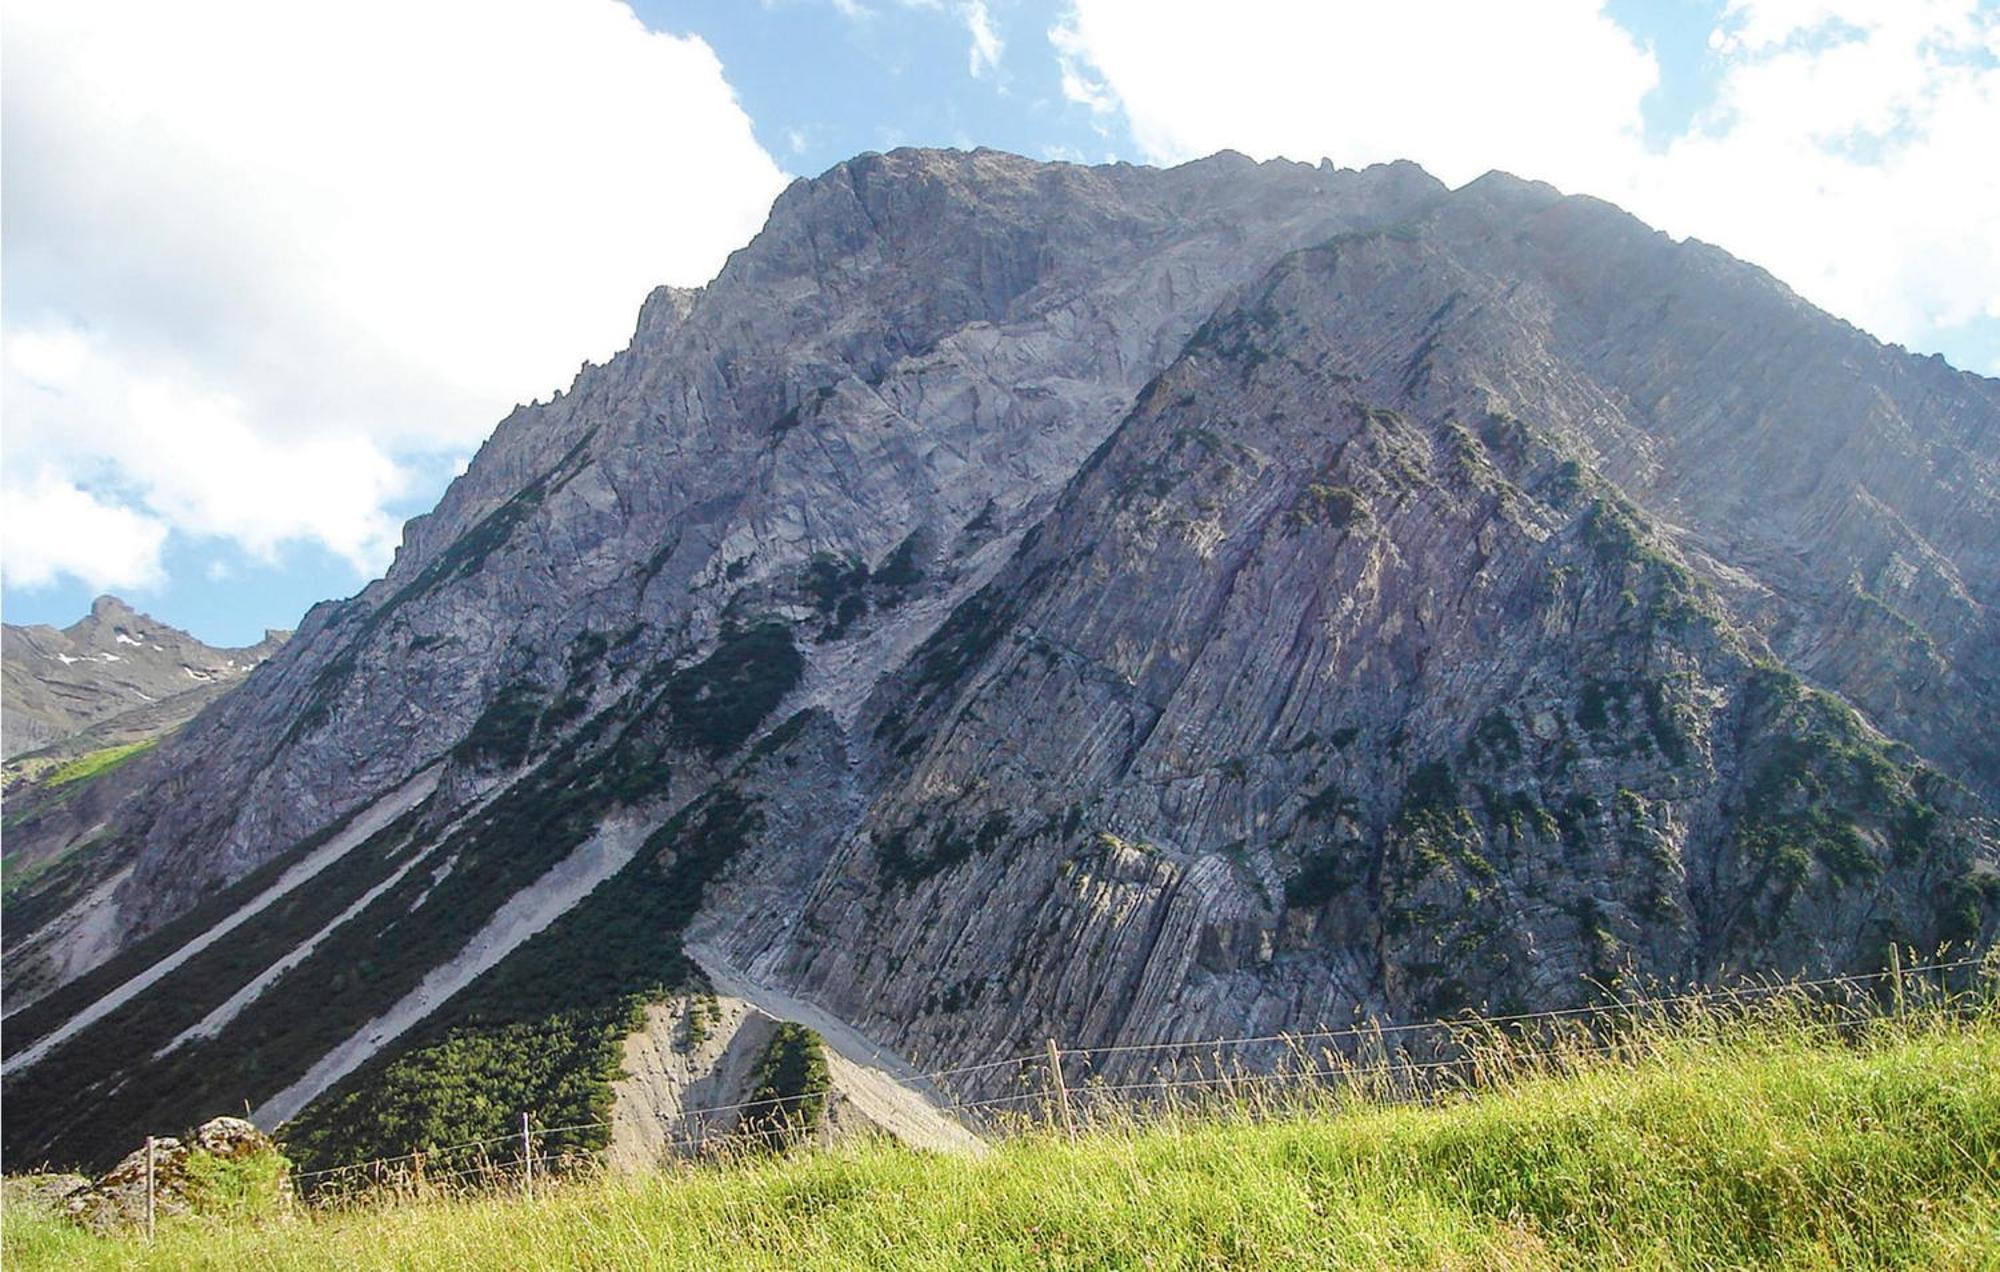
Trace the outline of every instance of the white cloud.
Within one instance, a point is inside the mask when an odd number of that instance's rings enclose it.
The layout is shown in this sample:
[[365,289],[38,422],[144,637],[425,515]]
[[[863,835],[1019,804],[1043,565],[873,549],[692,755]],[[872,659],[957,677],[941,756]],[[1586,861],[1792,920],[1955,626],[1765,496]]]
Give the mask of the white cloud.
[[45,470],[9,489],[0,504],[0,571],[9,586],[33,588],[47,584],[66,574],[98,591],[155,587],[163,581],[161,554],[168,529],[162,522],[100,499],[53,472]]
[[[260,559],[273,560],[281,543],[297,540],[320,542],[364,573],[378,567],[394,550],[400,526],[383,509],[406,490],[409,478],[364,431],[308,432],[284,438],[258,426],[239,397],[205,387],[199,370],[169,356],[120,354],[80,331],[27,329],[7,332],[5,398],[10,457],[32,456],[40,471],[96,473],[131,495],[153,520],[188,534],[229,539]],[[17,497],[10,475],[5,498]],[[32,586],[33,574],[11,582]]]
[[968,71],[975,79],[998,67],[1003,51],[1003,43],[994,29],[985,0],[966,0],[961,7],[961,14],[971,40],[968,55]]
[[2000,14],[1971,0],[1730,0],[1711,39],[1716,99],[1682,135],[1650,149],[1641,136],[1641,104],[1660,78],[1656,60],[1591,0],[1553,0],[1527,8],[1469,0],[1409,0],[1396,6],[1239,0],[1226,11],[1167,0],[1078,0],[1051,34],[1066,97],[1106,116],[1120,112],[1148,158],[1173,162],[1229,146],[1261,157],[1330,158],[1347,165],[1410,157],[1454,185],[1497,167],[1612,200],[1671,233],[1703,237],[1770,269],[1811,300],[1885,338],[1935,348],[1939,333],[2000,310],[2000,64]]
[[1236,0],[1225,8],[1179,0],[1080,0],[1051,36],[1064,63],[1064,91],[1073,101],[1122,107],[1141,150],[1158,161],[1178,161],[1233,147],[1258,157],[1331,158],[1345,166],[1412,157],[1449,182],[1464,182],[1492,167],[1508,167],[1556,181],[1593,172],[1607,157],[1627,153],[1641,135],[1639,100],[1658,76],[1653,59],[1588,0],[1543,0],[1528,10],[1485,0],[1405,0],[1397,5]]
[[1883,337],[1921,346],[1934,345],[1937,333],[1985,315],[2000,316],[2000,130],[2000,14],[1964,3],[1736,0],[1717,40],[1725,69],[1715,104],[1688,133],[1638,164],[1636,175],[1610,194],[1671,232],[1701,236],[1770,269],[1813,301]]
[[965,29],[970,40],[967,57],[968,72],[975,79],[999,68],[1005,45],[993,24],[987,0],[899,0],[905,9],[936,14],[947,12],[954,14]]
[[1119,101],[1107,84],[1084,68],[1091,55],[1091,48],[1076,25],[1077,17],[1073,12],[1068,22],[1058,24],[1049,31],[1049,38],[1057,53],[1061,93],[1066,100],[1087,107],[1095,114],[1101,116],[1115,112]]
[[[9,506],[38,490],[42,508],[82,508],[46,493],[83,485],[128,495],[138,515],[187,534],[223,536],[266,558],[284,541],[316,540],[368,573],[385,563],[397,532],[386,506],[408,487],[406,467],[419,454],[470,448],[511,403],[540,397],[624,344],[646,290],[658,282],[701,283],[757,228],[784,176],[757,143],[713,53],[703,41],[648,32],[625,5],[607,0],[360,0],[326,9],[236,0],[163,5],[147,0],[11,0],[4,13],[5,312]],[[44,577],[9,555],[10,584]],[[15,489],[19,471],[48,475],[48,484]],[[70,568],[50,555],[36,569]]]

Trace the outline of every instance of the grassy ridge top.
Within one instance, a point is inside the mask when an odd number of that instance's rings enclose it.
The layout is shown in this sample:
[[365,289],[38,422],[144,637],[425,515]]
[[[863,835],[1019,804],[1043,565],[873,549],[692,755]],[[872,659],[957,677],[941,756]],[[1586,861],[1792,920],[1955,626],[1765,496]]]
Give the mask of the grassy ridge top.
[[1509,1078],[1500,1088],[1428,1105],[1335,1104],[1252,1117],[1245,1109],[1095,1130],[1074,1143],[1042,1133],[1007,1141],[985,1159],[936,1158],[881,1143],[637,1178],[576,1181],[532,1202],[502,1196],[314,1212],[252,1224],[176,1226],[149,1248],[136,1238],[91,1238],[20,1208],[5,1219],[7,1267],[457,1268],[462,1267],[1430,1267],[2000,1267],[2000,1021],[1990,1013],[1973,1022],[1938,1021],[1838,1044],[1815,1032],[1774,1030],[1656,1045],[1638,1062],[1602,1062],[1573,1073]]

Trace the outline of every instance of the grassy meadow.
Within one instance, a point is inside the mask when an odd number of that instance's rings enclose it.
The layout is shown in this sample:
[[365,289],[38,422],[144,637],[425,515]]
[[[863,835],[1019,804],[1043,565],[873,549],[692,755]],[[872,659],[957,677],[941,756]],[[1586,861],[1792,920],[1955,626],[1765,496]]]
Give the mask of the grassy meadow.
[[881,1141],[677,1169],[641,1177],[570,1179],[529,1200],[517,1195],[384,1199],[333,1208],[300,1207],[252,1220],[185,1219],[157,1236],[92,1237],[22,1205],[4,1217],[7,1268],[866,1268],[1567,1267],[2000,1268],[2000,1016],[1990,1007],[1835,1027],[1803,1010],[1652,1028],[1606,1052],[1599,1043],[1484,1064],[1478,1080],[1418,1102],[1390,1101],[1361,1089],[1267,1098],[1239,1092],[1203,1106],[1097,1122],[1073,1140],[1045,1130],[1013,1135],[982,1159],[930,1157]]

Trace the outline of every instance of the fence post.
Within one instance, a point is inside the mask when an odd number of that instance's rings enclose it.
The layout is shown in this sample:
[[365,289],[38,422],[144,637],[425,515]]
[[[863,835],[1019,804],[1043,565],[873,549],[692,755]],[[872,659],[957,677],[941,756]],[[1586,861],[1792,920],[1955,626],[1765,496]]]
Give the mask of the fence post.
[[1891,971],[1893,1011],[1896,1020],[1900,1025],[1904,1016],[1904,992],[1902,964],[1899,942],[1892,941],[1889,947]]
[[1047,1054],[1052,1088],[1063,1125],[1069,1138],[1074,1139],[1077,1134],[1064,1080],[1058,1046],[1052,1036],[1047,1041]]
[[145,1222],[147,1239],[149,1243],[155,1238],[155,1172],[156,1144],[155,1137],[149,1135],[146,1140],[145,1149]]
[[528,1199],[532,1201],[534,1188],[533,1171],[533,1156],[529,1114],[524,1110],[521,1115],[521,1132],[522,1156],[524,1167],[524,1191]]

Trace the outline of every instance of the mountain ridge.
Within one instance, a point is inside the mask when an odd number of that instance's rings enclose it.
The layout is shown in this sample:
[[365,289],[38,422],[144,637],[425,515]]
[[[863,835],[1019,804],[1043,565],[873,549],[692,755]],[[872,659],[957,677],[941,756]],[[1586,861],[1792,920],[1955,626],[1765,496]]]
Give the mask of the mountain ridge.
[[[6,758],[48,747],[127,712],[141,711],[208,685],[237,680],[280,646],[291,633],[273,628],[256,645],[217,648],[147,616],[109,594],[97,596],[86,616],[62,630],[46,624],[5,626]],[[181,719],[190,718],[208,699],[198,698],[182,710]],[[40,665],[51,660],[65,670],[59,673]],[[83,672],[69,671],[81,663]]]
[[[1407,163],[1355,172],[1221,156],[1170,170],[1045,165],[995,152],[903,152],[858,158],[784,192],[764,230],[700,292],[656,291],[627,350],[550,402],[512,413],[375,584],[313,611],[268,670],[155,753],[100,779],[121,798],[100,852],[9,905],[9,1026],[31,1042],[199,929],[422,770],[437,788],[242,929],[230,963],[202,958],[68,1042],[72,1080],[10,1071],[7,1153],[89,1152],[94,1125],[227,1097],[268,1098],[390,1010],[418,1016],[301,1116],[326,1151],[385,1149],[407,1129],[380,1118],[364,1143],[327,1120],[439,1076],[467,1046],[501,1048],[588,1003],[610,1039],[638,996],[698,987],[683,939],[932,1065],[978,1059],[1050,1036],[1094,1044],[1291,1028],[1329,1019],[1582,1002],[1610,975],[1710,981],[1744,967],[1803,973],[1868,965],[1892,943],[1990,943],[2000,899],[1993,803],[2000,384],[1886,349],[1712,247],[1674,242],[1609,206],[1497,174],[1452,192]],[[485,940],[614,821],[644,840],[635,855],[444,1004],[420,999],[422,974]],[[231,1026],[131,1081],[115,1057],[164,1043],[267,965],[273,978]],[[259,1072],[231,1058],[257,1037]]]

